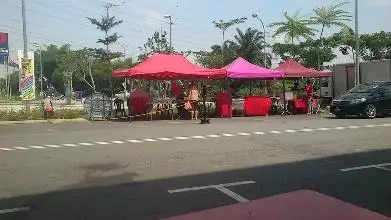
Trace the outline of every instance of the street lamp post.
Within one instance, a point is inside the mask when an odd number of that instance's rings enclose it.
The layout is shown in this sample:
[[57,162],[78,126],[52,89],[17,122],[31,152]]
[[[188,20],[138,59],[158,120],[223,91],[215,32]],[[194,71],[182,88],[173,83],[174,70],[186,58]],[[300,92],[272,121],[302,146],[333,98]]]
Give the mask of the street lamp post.
[[356,47],[355,52],[356,50],[355,63],[356,63],[355,68],[355,83],[356,85],[360,84],[360,51],[359,32],[359,27],[358,8],[358,0],[355,0],[355,31]]
[[169,19],[169,33],[170,37],[169,35],[170,47],[170,52],[172,52],[172,27],[173,23],[172,20],[172,16],[170,15],[165,15],[164,18]]
[[252,17],[258,19],[261,23],[263,30],[263,31],[264,49],[263,47],[264,51],[264,63],[266,69],[267,67],[267,61],[266,46],[266,31],[264,23],[260,17],[256,14],[253,14]]
[[40,44],[34,43],[33,45],[37,48],[39,49],[40,63],[40,92],[42,104],[44,113],[45,113],[44,104],[43,87],[43,69],[42,52],[42,48]]

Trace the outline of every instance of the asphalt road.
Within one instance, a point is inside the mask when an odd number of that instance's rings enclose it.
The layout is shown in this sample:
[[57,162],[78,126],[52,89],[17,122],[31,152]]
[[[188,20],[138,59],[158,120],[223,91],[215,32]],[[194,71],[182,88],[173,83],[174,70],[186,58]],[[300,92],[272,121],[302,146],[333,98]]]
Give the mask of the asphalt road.
[[[340,120],[307,115],[299,116],[256,118],[214,119],[210,125],[200,125],[195,122],[165,121],[122,123],[107,122],[60,124],[14,125],[0,126],[0,219],[158,219],[238,203],[238,199],[211,188],[172,193],[179,189],[220,184],[235,183],[227,188],[246,200],[253,200],[302,189],[310,189],[391,217],[391,118],[381,118],[373,120],[357,119]],[[347,169],[355,167],[361,167],[355,170]]]

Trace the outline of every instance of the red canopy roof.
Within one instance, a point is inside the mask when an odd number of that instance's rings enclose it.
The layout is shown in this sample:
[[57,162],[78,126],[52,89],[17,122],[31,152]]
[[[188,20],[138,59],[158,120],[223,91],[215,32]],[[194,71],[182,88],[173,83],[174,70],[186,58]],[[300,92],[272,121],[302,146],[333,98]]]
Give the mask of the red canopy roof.
[[278,67],[274,69],[282,71],[285,73],[285,78],[299,78],[303,77],[308,78],[327,77],[331,77],[332,73],[329,71],[318,71],[311,69],[305,67],[297,62],[293,59],[289,59],[284,63],[282,64]]
[[128,69],[121,69],[112,71],[112,76],[116,78],[134,78],[150,80],[151,79],[161,80],[194,79],[209,79],[226,78],[226,71],[223,69],[211,69],[203,68],[193,64],[186,59],[183,55],[171,54],[170,55],[164,54],[155,54],[147,59],[141,63],[132,68]]

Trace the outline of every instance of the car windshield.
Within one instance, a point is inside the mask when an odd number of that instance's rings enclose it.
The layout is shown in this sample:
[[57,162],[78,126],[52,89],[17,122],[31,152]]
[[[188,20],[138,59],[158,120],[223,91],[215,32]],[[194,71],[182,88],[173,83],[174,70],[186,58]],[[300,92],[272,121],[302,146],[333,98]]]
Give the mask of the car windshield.
[[381,85],[378,83],[367,83],[356,86],[347,92],[349,93],[372,93],[376,91],[376,89]]

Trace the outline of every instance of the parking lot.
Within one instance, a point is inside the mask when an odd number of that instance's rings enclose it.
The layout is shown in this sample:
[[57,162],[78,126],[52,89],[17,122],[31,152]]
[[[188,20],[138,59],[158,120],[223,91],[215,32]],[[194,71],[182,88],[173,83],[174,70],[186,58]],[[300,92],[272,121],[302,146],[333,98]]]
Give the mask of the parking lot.
[[[0,174],[6,181],[1,187],[2,197],[0,204],[2,210],[1,219],[160,219],[259,199],[304,189],[312,190],[378,213],[391,217],[391,152],[389,138],[389,127],[381,126],[390,119],[353,121],[357,124],[346,124],[349,120],[337,120],[313,119],[300,124],[308,123],[314,126],[303,126],[296,128],[297,132],[291,128],[293,121],[285,121],[281,129],[267,124],[275,122],[263,121],[265,127],[253,130],[240,129],[241,133],[234,136],[221,137],[203,134],[197,135],[192,138],[175,140],[151,138],[141,143],[121,144],[117,142],[96,147],[88,146],[27,150],[1,151],[3,167]],[[253,129],[258,121],[241,121],[232,127]],[[234,134],[224,122],[220,122],[222,127],[219,133]],[[171,129],[183,128],[188,125],[172,124]],[[179,137],[188,137],[187,133],[175,133]],[[90,131],[91,134],[108,127],[104,126],[94,131]],[[135,140],[132,133],[125,138]],[[333,130],[330,125],[325,123],[335,123]],[[220,126],[218,121],[213,126]],[[57,135],[54,130],[50,135]],[[326,127],[330,130],[321,129]]]

